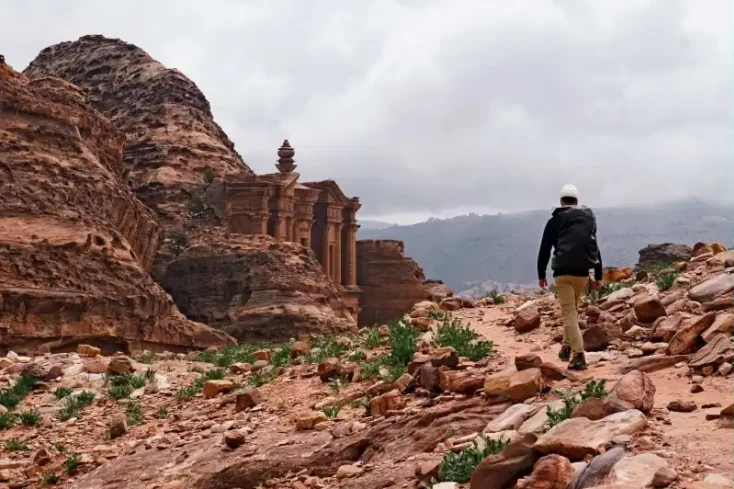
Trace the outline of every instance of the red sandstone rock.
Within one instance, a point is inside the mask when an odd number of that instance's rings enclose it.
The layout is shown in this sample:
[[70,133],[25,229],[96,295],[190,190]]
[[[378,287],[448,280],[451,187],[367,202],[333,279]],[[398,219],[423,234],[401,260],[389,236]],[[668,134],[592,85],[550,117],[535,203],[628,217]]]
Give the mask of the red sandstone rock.
[[398,390],[393,390],[374,398],[370,402],[370,414],[375,417],[384,416],[389,411],[402,409],[406,403],[405,399]]
[[541,318],[537,310],[531,307],[528,307],[519,311],[514,321],[514,327],[517,332],[521,333],[525,333],[539,327],[541,323]]
[[634,304],[634,311],[638,320],[643,323],[652,323],[658,318],[666,315],[665,309],[657,296],[646,295],[636,300]]
[[154,214],[136,199],[124,183],[122,161],[124,137],[105,119],[87,104],[86,96],[79,88],[57,78],[43,77],[31,80],[0,63],[0,97],[3,114],[13,113],[18,116],[0,118],[0,152],[7,174],[0,181],[0,260],[5,266],[0,269],[0,291],[3,305],[0,312],[0,345],[22,352],[44,348],[53,349],[81,343],[101,346],[116,343],[129,349],[142,350],[153,343],[173,350],[230,343],[232,338],[198,323],[188,321],[181,315],[168,294],[147,275],[158,245],[160,229]]
[[643,413],[647,413],[654,407],[654,397],[656,390],[655,386],[649,376],[640,370],[634,370],[622,376],[609,394],[609,399],[617,399],[628,402]]

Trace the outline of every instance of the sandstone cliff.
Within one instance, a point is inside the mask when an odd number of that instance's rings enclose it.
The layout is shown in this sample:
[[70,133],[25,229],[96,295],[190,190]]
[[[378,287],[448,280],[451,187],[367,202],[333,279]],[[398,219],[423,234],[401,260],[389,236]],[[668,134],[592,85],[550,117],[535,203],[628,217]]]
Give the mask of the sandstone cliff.
[[65,350],[80,342],[95,343],[107,350],[136,348],[177,349],[224,344],[232,340],[226,335],[184,318],[165,291],[145,272],[152,262],[159,240],[159,226],[153,213],[138,201],[123,182],[121,161],[124,138],[112,125],[88,104],[84,94],[79,88],[58,78],[45,77],[29,80],[0,61],[0,350],[11,348],[21,351],[40,349]]
[[[138,197],[156,212],[166,234],[158,248],[150,274],[170,292],[179,308],[192,319],[208,322],[241,338],[256,336],[288,337],[311,331],[327,332],[356,326],[333,286],[311,256],[304,259],[302,247],[287,245],[262,248],[262,240],[258,238],[226,235],[224,231],[222,181],[226,174],[253,173],[234,149],[234,145],[213,119],[208,101],[194,83],[178,71],[166,68],[141,49],[123,41],[95,35],[45,48],[25,71],[30,76],[57,76],[76,84],[87,92],[91,103],[125,134],[124,159],[126,178]],[[239,292],[248,289],[252,295],[246,301]]]
[[[235,173],[253,173],[234,149],[234,145],[213,119],[208,101],[195,84],[178,70],[168,69],[135,45],[98,35],[82,37],[76,41],[57,44],[43,49],[24,72],[30,77],[51,75],[67,80],[84,89],[95,108],[107,116],[126,136],[124,158],[127,180],[141,201],[156,212],[165,228],[182,229],[187,224],[186,219],[191,213],[204,214],[205,192],[209,179]],[[205,216],[216,221],[216,216],[210,213]]]
[[212,232],[195,240],[178,258],[169,264],[163,283],[181,309],[188,317],[222,329],[239,339],[287,340],[297,334],[337,332],[354,330],[355,324],[338,296],[336,287],[326,278],[311,250],[294,243],[280,241],[268,236],[251,237],[240,235],[225,236]]
[[359,240],[357,244],[357,267],[358,283],[363,292],[360,297],[360,312],[358,321],[361,326],[370,326],[374,324],[381,324],[398,317],[410,311],[415,303],[425,300],[445,298],[451,294],[451,290],[441,283],[426,280],[423,270],[413,259],[405,257],[403,242],[394,240]]

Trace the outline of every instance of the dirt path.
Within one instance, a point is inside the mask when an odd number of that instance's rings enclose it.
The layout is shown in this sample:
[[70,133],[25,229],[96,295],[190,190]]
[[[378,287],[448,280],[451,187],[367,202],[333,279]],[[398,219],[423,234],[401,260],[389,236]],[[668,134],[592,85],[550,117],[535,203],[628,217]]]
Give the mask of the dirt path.
[[[648,374],[656,385],[655,406],[651,414],[651,425],[641,436],[636,445],[637,451],[652,451],[665,458],[683,477],[697,479],[709,473],[718,473],[734,480],[734,430],[727,428],[718,428],[716,421],[706,421],[706,412],[719,412],[720,408],[702,409],[702,405],[715,404],[725,406],[731,403],[733,395],[731,377],[711,376],[702,380],[703,391],[695,394],[690,392],[692,382],[685,366],[680,368],[673,367]],[[561,329],[544,326],[532,332],[521,335],[512,328],[503,325],[511,318],[513,306],[496,306],[484,309],[464,309],[458,315],[487,339],[492,341],[507,365],[511,365],[516,355],[532,352],[537,354],[544,360],[566,367],[557,357],[560,345],[552,340]],[[629,358],[622,351],[607,351],[612,360],[594,364],[581,376],[585,379],[607,379],[608,384],[613,385],[621,375],[617,368]],[[677,399],[695,401],[699,408],[691,413],[669,412],[666,407],[669,402]],[[599,354],[590,354],[592,360]]]

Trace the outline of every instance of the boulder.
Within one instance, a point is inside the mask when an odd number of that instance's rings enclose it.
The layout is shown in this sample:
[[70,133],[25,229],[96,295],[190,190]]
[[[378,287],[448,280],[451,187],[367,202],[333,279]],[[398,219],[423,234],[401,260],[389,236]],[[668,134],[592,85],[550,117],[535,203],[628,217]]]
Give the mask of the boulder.
[[688,290],[689,297],[693,300],[700,302],[708,302],[724,294],[734,290],[734,274],[728,273],[721,273],[695,285]]
[[669,342],[680,328],[686,316],[679,312],[665,317],[661,317],[654,322],[650,335],[651,340],[656,341]]
[[640,250],[637,268],[642,269],[648,268],[652,265],[657,265],[661,263],[671,263],[683,261],[689,261],[693,253],[693,248],[682,244],[666,243],[661,244],[651,244]]
[[110,439],[114,439],[119,437],[125,434],[127,430],[126,420],[125,416],[120,414],[113,417],[110,423],[109,428],[109,433]]
[[652,381],[648,375],[639,370],[635,370],[624,375],[615,385],[609,395],[609,399],[616,399],[628,402],[636,409],[648,414],[654,405],[654,397],[656,389]]
[[438,367],[445,366],[451,368],[455,368],[459,365],[460,361],[459,356],[455,349],[451,346],[439,348],[434,351],[431,357],[431,362],[433,366]]
[[485,376],[473,370],[455,371],[446,369],[443,367],[438,370],[439,374],[439,385],[441,390],[445,392],[454,392],[464,394],[472,394],[481,389],[485,381]]
[[716,312],[710,312],[702,316],[697,318],[680,328],[668,343],[667,355],[677,355],[689,352],[695,349],[696,344],[700,335],[712,325],[716,317]]
[[613,468],[626,454],[626,450],[624,445],[616,445],[607,451],[595,457],[582,469],[575,475],[567,489],[584,489],[599,486],[607,479]]
[[439,324],[437,320],[426,317],[417,317],[409,319],[409,324],[415,328],[421,331],[433,331],[437,330]]
[[328,421],[327,416],[322,412],[309,412],[300,414],[296,418],[296,430],[308,430],[313,429],[317,425],[324,422]]
[[666,460],[652,453],[642,453],[637,455],[624,457],[613,466],[611,476],[615,483],[622,484],[630,484],[643,489],[647,486],[651,485],[657,471],[667,466]]
[[606,349],[609,344],[609,337],[606,328],[602,325],[595,325],[582,332],[583,343],[584,345],[584,350],[589,352],[602,351]]
[[311,348],[309,344],[303,341],[296,341],[293,345],[291,352],[291,359],[295,359],[309,355],[311,352]]
[[205,399],[210,399],[216,396],[220,393],[224,393],[232,391],[234,388],[234,382],[227,380],[209,380],[204,383],[203,388],[203,395]]
[[574,474],[574,470],[569,460],[563,456],[552,454],[543,457],[537,461],[529,478],[524,481],[522,485],[522,489],[566,489]]
[[504,412],[491,421],[484,430],[485,433],[494,433],[509,430],[518,430],[529,416],[530,416],[537,410],[533,406],[525,404],[515,404],[511,406]]
[[370,414],[374,417],[384,416],[389,411],[393,411],[403,409],[406,404],[406,400],[397,389],[393,390],[381,395],[370,400]]
[[252,357],[256,360],[260,360],[268,362],[270,362],[272,357],[272,353],[271,350],[267,349],[262,349],[264,350],[259,350],[254,352]]
[[229,448],[233,449],[237,448],[245,443],[245,435],[242,431],[238,430],[230,430],[226,431],[223,437],[224,442]]
[[135,369],[132,359],[124,355],[114,355],[110,360],[108,367],[108,372],[115,374],[123,374],[133,372]]
[[239,412],[249,408],[253,408],[262,402],[262,396],[258,390],[254,388],[247,388],[242,391],[236,394],[235,403],[235,412]]
[[90,374],[104,374],[108,372],[108,364],[101,358],[94,358],[84,362],[84,370]]
[[327,358],[318,365],[317,370],[317,374],[322,382],[327,382],[333,378],[337,377],[341,374],[342,370],[342,366],[340,360],[334,357],[329,357],[331,358]]
[[697,408],[696,402],[689,400],[674,400],[668,403],[667,408],[669,411],[678,412],[684,412],[686,413],[695,411]]
[[637,320],[643,323],[652,323],[658,318],[666,315],[666,311],[658,297],[653,295],[644,295],[636,300],[634,304],[634,310]]
[[543,377],[540,369],[534,368],[517,372],[510,377],[509,384],[506,393],[513,402],[517,403],[536,396],[543,386]]
[[734,351],[728,335],[722,334],[718,334],[710,338],[709,342],[697,352],[691,356],[689,363],[689,367],[697,369],[701,369],[709,366],[714,367],[728,361],[732,361],[734,357]]
[[595,421],[604,418],[606,414],[604,405],[606,400],[598,398],[588,398],[577,405],[572,411],[571,418],[583,417]]
[[532,448],[536,439],[535,435],[527,434],[512,441],[500,454],[488,456],[477,466],[472,474],[469,485],[469,489],[505,489],[512,486],[521,476],[531,471],[538,457],[537,453]]
[[418,370],[418,385],[429,392],[436,392],[440,390],[440,382],[439,369],[429,364],[425,364]]
[[719,334],[731,335],[734,330],[734,314],[726,312],[718,314],[711,326],[704,331],[701,336],[705,342],[710,342],[713,337]]
[[542,366],[543,362],[539,355],[532,353],[516,356],[514,361],[515,367],[518,371],[534,368],[539,368]]
[[519,310],[514,321],[514,328],[519,333],[526,333],[535,329],[541,325],[541,317],[536,308],[524,308],[526,309]]
[[667,466],[663,466],[656,471],[654,475],[652,480],[651,485],[656,488],[663,488],[668,486],[674,482],[678,479],[678,475],[676,471],[671,468]]
[[77,347],[77,354],[87,356],[93,358],[101,354],[101,349],[91,345],[83,344],[79,344]]
[[557,425],[540,437],[534,446],[535,450],[547,454],[553,453],[562,455],[574,461],[582,460],[588,455],[597,455],[618,435],[631,435],[643,429],[647,425],[647,420],[644,414],[638,410],[634,410],[613,414],[600,420],[592,421],[585,418],[574,418],[568,419]]
[[488,375],[485,379],[484,384],[484,393],[488,396],[493,396],[506,395],[510,384],[510,380],[517,371],[515,368],[505,369],[505,370]]

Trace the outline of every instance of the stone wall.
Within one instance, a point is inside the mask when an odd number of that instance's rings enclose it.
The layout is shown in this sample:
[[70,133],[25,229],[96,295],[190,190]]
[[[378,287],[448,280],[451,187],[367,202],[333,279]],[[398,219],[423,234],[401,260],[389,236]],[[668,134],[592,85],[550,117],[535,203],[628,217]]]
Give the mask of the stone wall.
[[361,310],[358,321],[360,326],[367,326],[384,323],[389,320],[399,317],[410,310],[415,303],[429,299],[430,295],[425,286],[425,277],[423,271],[413,259],[404,256],[404,246],[402,241],[390,240],[358,240],[357,245],[357,282],[362,291],[359,298]]

